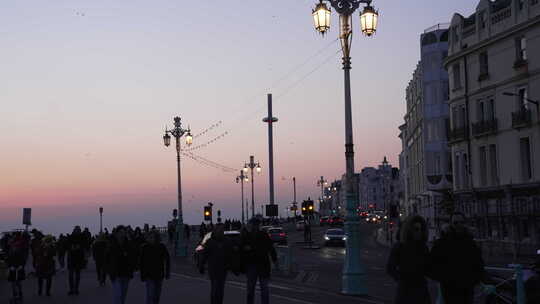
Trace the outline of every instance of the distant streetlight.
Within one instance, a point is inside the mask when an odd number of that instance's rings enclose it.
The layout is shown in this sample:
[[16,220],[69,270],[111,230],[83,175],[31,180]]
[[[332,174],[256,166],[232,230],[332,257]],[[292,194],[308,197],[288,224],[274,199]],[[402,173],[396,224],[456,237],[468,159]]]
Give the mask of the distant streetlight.
[[99,207],[100,219],[100,233],[102,233],[103,232],[102,225],[103,208],[104,207]]
[[[345,229],[347,237],[345,261],[342,276],[342,293],[350,295],[366,295],[366,272],[360,261],[361,256],[359,227],[360,221],[357,210],[358,202],[354,192],[354,156],[351,99],[350,78],[351,60],[350,53],[352,38],[351,16],[359,7],[361,3],[366,5],[360,15],[361,32],[369,37],[376,33],[378,22],[378,12],[371,6],[372,0],[327,0],[338,13],[340,22],[340,37],[343,56],[343,64],[345,87],[345,139],[346,179],[344,185],[347,214],[345,225]],[[324,35],[330,27],[330,10],[323,1],[320,1],[312,12],[316,30]]]
[[252,217],[256,216],[255,215],[255,211],[254,192],[254,172],[253,174],[254,168],[258,174],[262,171],[262,170],[259,163],[254,161],[254,156],[250,156],[250,160],[249,163],[245,163],[243,170],[245,174],[246,173],[250,170],[251,170],[251,192],[252,204],[251,208],[252,212]]
[[242,213],[242,222],[244,225],[245,221],[244,204],[244,181],[248,183],[249,179],[245,174],[244,176],[244,170],[240,170],[240,175],[236,177],[236,183],[240,183],[241,185],[241,195]]
[[176,139],[177,163],[178,189],[178,217],[176,231],[177,235],[176,252],[176,256],[183,257],[187,256],[187,245],[184,239],[184,233],[182,201],[181,178],[180,151],[181,153],[181,143],[180,139],[185,135],[185,142],[188,146],[192,144],[193,140],[190,129],[182,129],[181,118],[177,116],[174,119],[174,128],[171,130],[165,130],[165,135],[163,136],[164,144],[167,148],[170,145],[171,135]]

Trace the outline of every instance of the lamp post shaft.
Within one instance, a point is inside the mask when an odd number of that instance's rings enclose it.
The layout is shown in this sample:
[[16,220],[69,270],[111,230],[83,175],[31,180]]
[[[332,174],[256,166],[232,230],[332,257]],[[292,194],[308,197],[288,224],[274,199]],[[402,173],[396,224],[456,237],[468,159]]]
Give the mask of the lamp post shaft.
[[177,230],[176,228],[177,234],[176,255],[182,257],[187,256],[187,249],[186,245],[184,241],[184,232],[183,217],[182,200],[181,177],[181,165],[180,150],[181,152],[180,134],[176,134],[176,138],[177,158],[177,170],[178,192],[178,213]]
[[252,217],[256,216],[255,215],[255,211],[254,192],[254,175],[253,171],[255,166],[254,160],[254,156],[250,156],[250,165],[249,163],[251,174],[251,201],[252,207],[251,205]]
[[241,195],[242,213],[242,222],[244,225],[245,221],[244,206],[244,183],[245,177],[243,171],[244,170],[239,171],[241,172],[240,179],[241,177]]
[[271,206],[274,204],[274,178],[273,155],[273,125],[274,119],[272,113],[272,94],[267,94],[268,102],[268,115],[267,119],[268,125],[268,135],[269,157],[269,193],[270,197],[269,198]]
[[103,232],[102,227],[102,213],[100,213],[100,233],[102,233]]
[[355,180],[354,175],[354,153],[351,98],[350,73],[351,66],[350,47],[350,39],[352,34],[351,25],[351,18],[350,14],[340,14],[341,38],[343,57],[344,83],[345,119],[345,149],[346,171],[345,185],[346,213],[345,231],[347,236],[346,249],[346,254],[342,276],[342,293],[352,295],[366,295],[366,273],[364,268],[360,261],[361,254],[360,222],[357,212],[358,202],[354,184]]

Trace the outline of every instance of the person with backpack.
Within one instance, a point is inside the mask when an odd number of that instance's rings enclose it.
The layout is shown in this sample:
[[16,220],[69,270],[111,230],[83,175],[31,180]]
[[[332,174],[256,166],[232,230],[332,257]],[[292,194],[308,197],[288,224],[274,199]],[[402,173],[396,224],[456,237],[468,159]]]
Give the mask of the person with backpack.
[[170,279],[170,257],[167,248],[161,241],[161,236],[157,230],[151,230],[147,236],[147,242],[142,246],[139,266],[141,279],[146,285],[146,304],[159,304],[163,282],[164,279]]
[[406,304],[410,303],[421,304],[427,304],[431,303],[426,277],[430,275],[430,271],[429,250],[427,246],[428,232],[426,221],[420,216],[414,215],[406,219],[400,230],[400,241],[393,246],[386,267],[386,272],[398,283],[394,304]]

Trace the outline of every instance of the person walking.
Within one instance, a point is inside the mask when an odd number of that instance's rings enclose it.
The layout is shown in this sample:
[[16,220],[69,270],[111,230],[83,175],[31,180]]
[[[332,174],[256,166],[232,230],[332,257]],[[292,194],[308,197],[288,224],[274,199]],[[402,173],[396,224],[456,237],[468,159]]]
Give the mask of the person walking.
[[66,244],[67,242],[66,236],[63,235],[63,234],[60,234],[57,242],[56,243],[56,247],[58,262],[61,269],[64,269],[65,267]]
[[211,283],[211,290],[210,294],[211,304],[222,304],[224,297],[224,290],[227,273],[230,268],[232,259],[233,251],[231,242],[224,236],[224,224],[218,224],[215,227],[210,238],[202,247],[201,254],[201,262],[199,265],[199,270],[202,275],[204,272],[205,264],[208,264],[208,272]]
[[259,282],[261,293],[261,304],[269,304],[269,288],[268,286],[270,277],[271,267],[270,259],[275,263],[277,263],[277,255],[272,242],[268,235],[260,230],[260,220],[256,218],[252,218],[249,222],[247,229],[249,231],[243,235],[241,245],[247,278],[247,304],[254,304],[255,289],[257,281]]
[[8,246],[8,252],[6,263],[7,261],[8,273],[8,282],[10,282],[12,286],[13,299],[19,300],[23,299],[22,283],[26,278],[25,267],[28,255],[28,249],[29,245],[24,237],[18,232],[9,240]]
[[106,283],[105,257],[108,244],[106,236],[101,232],[96,239],[92,246],[92,255],[95,263],[98,282],[100,286],[104,286]]
[[442,235],[441,238],[435,241],[430,254],[430,258],[433,264],[433,278],[440,282],[442,295],[445,304],[473,304],[474,288],[483,278],[484,274],[484,264],[480,250],[473,239],[472,235],[465,226],[465,216],[461,213],[454,213],[450,219],[450,225],[447,232]]
[[69,237],[66,243],[67,253],[67,260],[69,275],[69,290],[68,295],[79,295],[80,275],[81,270],[85,268],[86,264],[85,249],[85,240],[83,235],[79,226],[75,226],[75,227],[72,233]]
[[164,279],[170,279],[170,257],[167,248],[161,241],[161,236],[157,230],[151,230],[147,236],[147,241],[141,249],[140,262],[139,266],[141,279],[146,285],[146,304],[158,304],[160,301],[161,292]]
[[43,292],[43,285],[45,281],[46,288],[45,292],[47,296],[51,296],[51,290],[53,278],[56,272],[56,265],[55,261],[56,251],[55,247],[54,236],[48,235],[42,238],[41,243],[37,249],[36,256],[36,275],[38,279],[38,295],[41,296]]
[[396,304],[406,304],[410,303],[421,304],[427,304],[431,303],[426,277],[430,275],[429,250],[427,246],[428,232],[426,221],[421,216],[415,215],[407,218],[404,223],[400,231],[400,241],[393,246],[386,267],[386,271],[398,284],[397,291],[394,302]]
[[133,273],[136,265],[136,255],[135,250],[129,241],[128,241],[126,228],[123,226],[118,226],[113,234],[113,237],[110,242],[106,255],[107,267],[107,271],[113,285],[114,301],[115,304],[125,304],[129,283],[133,277]]

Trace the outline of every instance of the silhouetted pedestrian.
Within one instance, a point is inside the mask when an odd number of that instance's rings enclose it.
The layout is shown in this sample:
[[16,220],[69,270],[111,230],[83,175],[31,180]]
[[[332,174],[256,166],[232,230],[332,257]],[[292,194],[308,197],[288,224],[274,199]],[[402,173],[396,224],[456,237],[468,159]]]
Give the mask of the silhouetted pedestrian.
[[140,259],[140,271],[141,279],[146,285],[146,304],[158,304],[160,301],[160,297],[162,288],[163,280],[170,278],[170,257],[167,249],[164,244],[161,243],[161,237],[158,231],[154,230],[149,232],[146,243],[142,247]]
[[433,271],[434,279],[440,282],[442,294],[445,304],[473,304],[474,286],[480,282],[484,275],[484,264],[481,253],[472,236],[465,226],[465,216],[461,213],[454,213],[450,220],[451,224],[445,234],[439,239],[435,241],[431,253],[431,258],[433,265]]
[[130,280],[133,278],[133,274],[136,264],[136,254],[135,250],[128,240],[127,235],[127,229],[123,226],[118,226],[113,234],[106,254],[107,270],[113,286],[114,300],[114,304],[125,304],[127,293]]
[[65,269],[65,259],[67,243],[67,237],[62,234],[60,234],[58,240],[56,244],[57,255],[58,261],[59,264],[61,269]]
[[223,304],[224,290],[227,273],[230,268],[233,253],[231,242],[224,237],[224,224],[218,224],[215,227],[210,238],[206,243],[202,245],[203,248],[201,252],[202,257],[199,266],[199,270],[201,274],[204,273],[205,264],[208,263],[208,272],[211,283],[211,293],[210,291],[211,304]]
[[252,218],[249,222],[248,227],[248,233],[243,235],[241,247],[243,254],[243,260],[247,277],[247,304],[254,304],[255,289],[257,281],[259,282],[261,293],[261,304],[269,304],[269,290],[268,286],[270,277],[271,267],[270,257],[274,263],[277,263],[277,255],[272,242],[268,235],[260,230],[260,220],[256,218]]
[[106,236],[101,232],[96,239],[92,246],[92,255],[95,263],[98,283],[101,286],[105,285],[106,281],[106,274],[105,263],[106,253],[108,242]]
[[46,286],[45,294],[46,292],[46,296],[50,296],[53,278],[56,272],[56,268],[55,259],[56,253],[55,244],[53,236],[49,235],[42,238],[41,244],[37,250],[36,255],[36,275],[38,279],[38,295],[42,295],[43,290],[43,286],[44,282]]
[[78,226],[76,226],[67,241],[67,260],[69,275],[69,290],[68,295],[79,295],[80,275],[81,270],[85,268],[86,264],[85,249],[85,241],[84,237],[81,232],[81,228]]
[[386,268],[387,272],[398,284],[397,292],[395,298],[394,303],[399,304],[406,304],[410,303],[421,304],[427,304],[431,303],[426,278],[430,273],[429,250],[427,246],[428,233],[426,221],[420,216],[415,215],[406,219],[401,230],[400,242],[396,243],[393,247],[390,254]]
[[26,238],[20,233],[16,233],[9,241],[8,246],[8,255],[6,260],[8,269],[8,282],[11,282],[12,287],[13,299],[23,299],[22,283],[26,278],[25,267],[28,255],[29,248],[29,244]]

